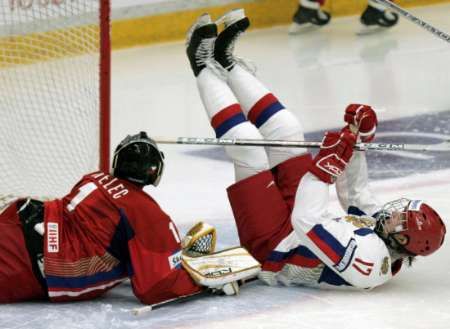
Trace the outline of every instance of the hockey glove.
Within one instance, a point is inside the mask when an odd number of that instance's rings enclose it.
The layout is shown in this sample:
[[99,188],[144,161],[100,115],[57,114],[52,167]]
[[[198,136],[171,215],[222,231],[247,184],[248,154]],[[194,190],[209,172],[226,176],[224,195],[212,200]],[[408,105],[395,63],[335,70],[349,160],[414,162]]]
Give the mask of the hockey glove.
[[377,126],[378,122],[376,113],[371,106],[367,105],[359,104],[351,104],[345,109],[344,121],[351,125],[355,126],[359,134],[359,136],[363,142],[370,142],[374,139]]
[[356,136],[349,129],[345,128],[339,133],[337,132],[326,132],[319,152],[314,159],[309,170],[313,174],[325,183],[333,184],[338,176],[342,174],[353,153],[353,148],[356,142]]
[[183,239],[181,243],[183,250],[183,254],[185,254],[192,257],[197,256],[207,255],[212,253],[215,251],[216,239],[216,231],[214,227],[206,223],[198,222],[188,231],[186,235]]

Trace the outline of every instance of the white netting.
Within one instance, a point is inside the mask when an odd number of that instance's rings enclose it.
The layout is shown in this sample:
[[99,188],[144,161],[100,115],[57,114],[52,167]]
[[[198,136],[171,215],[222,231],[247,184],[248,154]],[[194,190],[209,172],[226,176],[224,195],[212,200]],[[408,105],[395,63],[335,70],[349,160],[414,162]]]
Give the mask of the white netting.
[[192,256],[198,256],[210,254],[213,251],[215,243],[215,237],[213,233],[208,234],[201,237],[193,243],[193,244],[189,249],[189,255]]
[[0,185],[0,198],[6,195],[63,196],[81,176],[91,170],[98,168],[99,158],[99,77],[100,31],[99,0],[0,0]]

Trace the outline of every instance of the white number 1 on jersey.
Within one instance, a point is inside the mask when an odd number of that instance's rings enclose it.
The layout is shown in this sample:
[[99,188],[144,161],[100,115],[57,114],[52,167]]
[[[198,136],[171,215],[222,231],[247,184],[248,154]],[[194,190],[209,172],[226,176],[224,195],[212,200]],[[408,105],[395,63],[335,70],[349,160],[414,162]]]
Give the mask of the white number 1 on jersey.
[[67,206],[68,211],[73,211],[79,203],[80,203],[90,194],[97,189],[97,186],[92,182],[91,182],[84,185],[79,188],[79,191]]

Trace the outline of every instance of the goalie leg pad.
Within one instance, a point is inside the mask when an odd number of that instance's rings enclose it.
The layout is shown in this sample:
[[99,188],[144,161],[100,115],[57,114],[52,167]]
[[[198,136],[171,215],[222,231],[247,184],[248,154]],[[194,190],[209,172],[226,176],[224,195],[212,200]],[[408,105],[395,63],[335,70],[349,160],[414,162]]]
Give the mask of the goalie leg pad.
[[249,254],[247,250],[241,247],[236,247],[228,249],[208,255],[197,257],[191,257],[185,254],[182,255],[182,264],[184,268],[191,276],[197,284],[211,288],[218,288],[222,289],[226,284],[256,276],[260,272],[261,264]]

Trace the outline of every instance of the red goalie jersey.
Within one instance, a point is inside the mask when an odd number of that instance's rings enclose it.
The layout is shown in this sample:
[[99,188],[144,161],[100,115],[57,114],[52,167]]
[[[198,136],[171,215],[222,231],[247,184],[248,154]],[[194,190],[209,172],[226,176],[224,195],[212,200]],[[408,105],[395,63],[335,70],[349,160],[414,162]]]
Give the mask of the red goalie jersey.
[[181,253],[180,241],[177,230],[174,224],[153,199],[138,187],[125,180],[119,179],[102,172],[95,172],[84,177],[64,199],[45,203],[44,270],[47,283],[49,296],[52,301],[64,301],[90,299],[99,295],[130,277],[134,293],[143,303],[155,303],[182,295],[190,294],[199,290],[188,274],[181,267],[180,259]]

